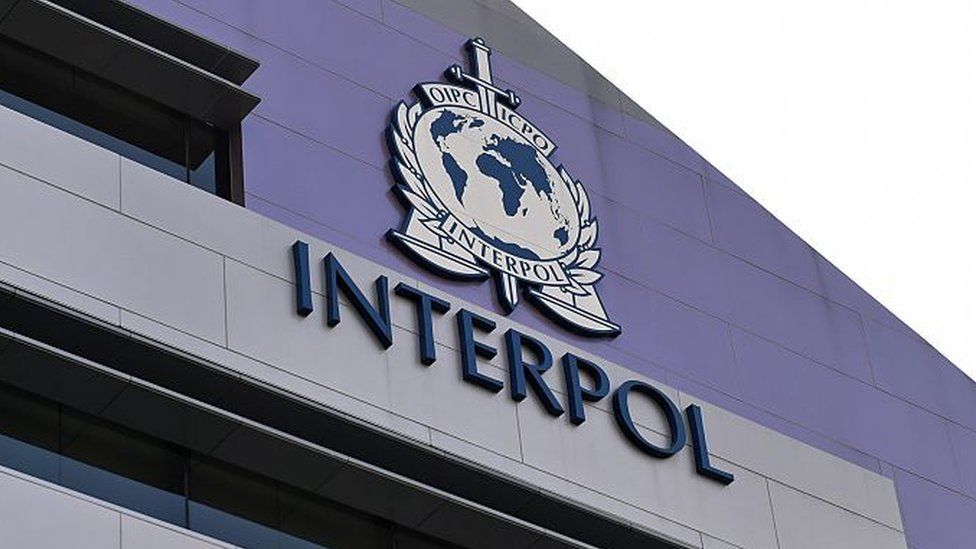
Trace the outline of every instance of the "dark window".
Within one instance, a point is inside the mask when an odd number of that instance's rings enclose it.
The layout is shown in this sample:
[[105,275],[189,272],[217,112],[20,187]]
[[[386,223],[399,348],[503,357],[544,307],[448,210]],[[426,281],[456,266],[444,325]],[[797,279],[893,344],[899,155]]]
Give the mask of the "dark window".
[[323,546],[338,549],[382,549],[392,547],[392,538],[393,530],[378,520],[331,504],[323,498],[286,487],[282,487],[279,493],[280,523],[279,528],[286,534],[282,546],[287,547],[303,547],[297,540],[309,540]]
[[194,119],[45,54],[6,39],[0,39],[0,104],[117,153],[125,157],[229,200],[232,196],[232,174],[240,174],[240,168],[231,166],[232,159],[240,156],[231,153],[231,147],[239,147],[239,129],[228,132]]
[[270,547],[278,545],[279,534],[274,528],[278,522],[276,483],[209,460],[194,459],[190,467],[190,493],[189,524],[192,529],[246,547]]
[[266,477],[72,409],[5,384],[0,384],[0,464],[121,506],[244,547],[359,549],[449,549],[457,547],[314,493],[307,492]]
[[60,416],[58,404],[37,399],[16,391],[1,391],[0,396],[0,454],[4,465],[54,483],[58,481],[60,458],[57,452]]

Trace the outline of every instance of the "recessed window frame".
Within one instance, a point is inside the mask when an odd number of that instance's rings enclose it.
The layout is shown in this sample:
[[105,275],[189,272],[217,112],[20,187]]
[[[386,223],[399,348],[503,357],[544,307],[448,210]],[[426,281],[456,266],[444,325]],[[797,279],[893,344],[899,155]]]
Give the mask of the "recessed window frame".
[[[142,163],[243,206],[243,164],[240,122],[259,102],[259,98],[239,87],[257,68],[258,63],[244,55],[191,33],[117,0],[0,0],[0,38],[9,48],[15,46],[72,70],[69,89],[83,97],[86,90],[79,83],[95,84],[105,91],[105,105],[94,104],[92,110],[120,116],[106,125],[92,124],[91,117],[72,115],[62,98],[44,98],[43,85],[33,94],[19,90],[6,90],[31,104],[20,112],[43,114],[38,106],[116,138],[132,146],[105,147],[140,162],[139,139],[131,139],[140,122],[137,116],[125,121],[123,113],[112,113],[111,94],[116,93],[127,101],[141,101],[163,112],[185,117],[184,156],[175,163],[186,168],[180,173],[171,166],[142,159]],[[196,161],[193,137],[212,133],[215,153],[213,174],[201,182]],[[85,139],[85,130],[71,132],[66,123],[60,127]],[[179,156],[169,151],[159,157],[171,161]],[[33,116],[50,124],[53,116]],[[89,139],[104,147],[107,140]],[[43,64],[38,63],[39,78]],[[118,130],[127,125],[128,132]]]

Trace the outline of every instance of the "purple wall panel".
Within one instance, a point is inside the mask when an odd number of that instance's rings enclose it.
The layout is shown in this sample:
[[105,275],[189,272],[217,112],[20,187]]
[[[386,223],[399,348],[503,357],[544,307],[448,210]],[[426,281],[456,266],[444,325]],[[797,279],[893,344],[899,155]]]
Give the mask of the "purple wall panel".
[[879,388],[887,391],[972,429],[976,429],[976,384],[921,339],[882,325],[872,320],[867,320],[865,324],[867,340]]
[[864,380],[870,380],[871,376],[859,318],[855,313],[772,274],[738,263],[731,263],[728,282],[729,294],[734,302],[731,317],[733,323],[778,342],[812,359]]
[[252,0],[229,2],[218,0],[183,0],[186,4],[328,70],[332,71],[388,97],[400,97],[418,81],[418,74],[438,78],[453,58],[382,24],[378,21],[330,0],[294,0],[285,5],[279,2]]
[[602,162],[601,171],[603,177],[601,181],[585,182],[592,192],[598,192],[657,220],[704,240],[710,239],[710,229],[704,199],[703,183],[700,175],[669,160],[648,151],[627,140],[607,132],[597,133],[597,148]]
[[599,238],[596,245],[602,249],[601,264],[603,269],[615,272],[625,278],[641,282],[640,274],[645,262],[644,254],[614,246],[603,247],[603,243],[620,241],[637,235],[642,231],[643,219],[637,212],[621,204],[610,200],[596,194],[590,194],[591,209],[599,214]]
[[[976,382],[945,358],[939,355],[941,379],[941,385],[943,389],[942,398],[945,403],[948,417],[976,433]],[[963,465],[971,467],[975,462],[966,461]]]
[[918,337],[905,324],[836,267],[826,259],[818,255],[817,258],[818,262],[819,276],[825,291],[824,295],[832,300],[845,305],[857,311],[863,315],[882,322],[889,326],[895,327],[913,336]]
[[608,131],[621,135],[625,134],[624,115],[620,112],[619,105],[608,105],[526,66],[506,55],[500,53],[493,55],[493,63],[496,71],[500,78],[508,83],[510,87],[530,96],[536,100],[541,100],[593,123]]
[[670,227],[646,219],[641,226],[639,236],[640,248],[635,252],[629,252],[629,261],[635,265],[630,276],[636,280],[703,311],[721,318],[729,318],[732,314],[734,303],[730,293],[728,272],[738,260],[710,245]]
[[[624,326],[624,334],[613,340],[593,340],[562,331],[529,306],[520,306],[510,318],[715,403],[776,430],[896,479],[908,536],[915,549],[969,547],[976,534],[976,475],[968,466],[976,456],[976,385],[849,279],[749,198],[728,178],[670,133],[627,115],[505,55],[495,53],[495,75],[524,95],[521,110],[560,145],[555,158],[586,184],[601,225],[604,279],[598,286],[613,319]],[[464,36],[388,0],[297,0],[293,1],[135,0],[135,4],[179,25],[258,58],[262,66],[244,86],[262,97],[262,103],[244,125],[247,207],[487,308],[498,310],[489,284],[448,281],[425,272],[384,241],[385,230],[398,224],[403,212],[391,193],[383,135],[393,103],[413,99],[409,89],[419,81],[440,79],[446,66],[461,59]]]
[[[461,61],[464,55],[464,43],[469,37],[446,27],[391,0],[383,0],[383,23],[389,27],[424,44],[428,45],[440,51]],[[497,56],[493,61],[497,64]]]
[[707,180],[721,185],[725,187],[736,191],[745,194],[743,190],[723,173],[709,162],[705,159],[704,164],[704,175]]
[[[390,100],[372,91],[312,65],[296,57],[266,45],[249,50],[251,54],[261,51],[262,66],[248,82],[248,88],[261,97],[262,101],[253,113],[377,167],[384,167],[386,150],[381,129],[388,119],[391,108]],[[331,108],[308,109],[307,106],[316,104]]]
[[906,335],[868,319],[865,323],[865,334],[872,361],[878,387],[918,405],[929,409],[944,416],[949,416],[948,403],[944,398],[944,390],[942,382],[942,367],[937,352],[920,339]]
[[[252,117],[244,125],[247,135],[244,152],[246,158],[245,171],[249,182],[246,192],[365,242],[377,241],[384,234],[376,228],[397,222],[396,205],[386,171],[376,168],[260,118]],[[336,181],[330,186],[321,186],[322,174],[329,174]]]
[[976,467],[971,466],[976,463],[976,433],[970,430],[956,424],[950,422],[949,426],[950,440],[955,451],[960,472],[962,491],[971,497],[976,497]]
[[624,127],[626,137],[645,148],[656,153],[698,173],[702,173],[704,169],[704,161],[701,156],[686,144],[666,130],[628,116],[624,116]]
[[895,479],[907,538],[910,546],[916,549],[960,549],[972,547],[976,534],[976,501],[904,471],[896,470]]
[[815,252],[790,230],[752,199],[738,192],[710,182],[705,188],[715,243],[725,250],[815,292],[824,294],[823,286],[819,279]]
[[702,382],[734,393],[735,371],[727,325],[724,321],[709,316],[659,293],[612,273],[607,273],[602,289],[604,302],[608,310],[614,311],[616,321],[627,327],[620,336],[611,341],[610,345]]
[[946,422],[938,416],[874,388],[870,385],[825,367],[745,332],[733,330],[733,339],[741,377],[740,384],[744,400],[898,466],[948,486],[956,487],[960,485]]
[[383,15],[383,0],[335,0],[341,4],[347,6],[361,13],[381,21]]

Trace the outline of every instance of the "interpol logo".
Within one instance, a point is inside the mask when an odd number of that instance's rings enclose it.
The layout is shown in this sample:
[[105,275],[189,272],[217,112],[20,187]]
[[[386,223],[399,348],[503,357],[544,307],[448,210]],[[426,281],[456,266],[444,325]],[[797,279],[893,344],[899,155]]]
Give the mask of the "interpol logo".
[[399,231],[391,230],[388,236],[404,250],[444,276],[481,280],[494,273],[499,301],[508,313],[518,304],[523,287],[529,300],[559,323],[588,335],[616,335],[621,328],[610,321],[594,286],[602,275],[596,270],[601,251],[596,247],[598,228],[585,188],[561,166],[555,167],[550,159],[557,146],[540,130],[516,112],[521,100],[512,90],[502,90],[493,83],[490,64],[490,50],[481,38],[468,41],[473,74],[468,74],[455,64],[445,72],[451,83],[419,83],[414,90],[420,101],[410,106],[401,101],[394,111],[388,134],[392,170],[398,180],[395,189],[408,210]]

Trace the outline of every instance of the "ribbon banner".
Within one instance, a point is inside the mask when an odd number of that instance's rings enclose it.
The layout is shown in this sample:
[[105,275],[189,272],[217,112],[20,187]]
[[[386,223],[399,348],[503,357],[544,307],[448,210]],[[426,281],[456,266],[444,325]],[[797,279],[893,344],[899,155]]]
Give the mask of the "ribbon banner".
[[[436,83],[425,83],[417,86],[417,92],[420,98],[431,107],[452,106],[483,112],[482,97],[479,93],[470,89],[450,84]],[[503,103],[498,102],[493,105],[495,118],[524,137],[546,156],[550,155],[558,148],[542,131]]]
[[446,234],[450,235],[454,242],[485,263],[514,276],[529,283],[547,286],[565,286],[570,284],[569,277],[564,268],[557,260],[534,260],[513,255],[485,241],[478,235],[474,233],[452,214],[448,213],[440,222],[439,227]]

